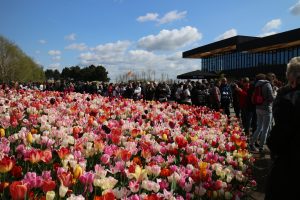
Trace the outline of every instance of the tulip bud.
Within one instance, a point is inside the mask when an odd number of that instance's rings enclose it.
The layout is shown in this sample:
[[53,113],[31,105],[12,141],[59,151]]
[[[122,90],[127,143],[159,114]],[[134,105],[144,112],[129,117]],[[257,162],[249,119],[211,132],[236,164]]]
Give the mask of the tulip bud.
[[65,197],[65,196],[68,191],[68,187],[65,187],[62,183],[59,188],[59,196],[61,197]]
[[53,200],[55,197],[55,192],[53,191],[48,191],[46,194],[46,200]]
[[163,140],[166,141],[168,140],[168,136],[165,134],[163,134],[162,137]]
[[81,167],[78,165],[77,165],[74,170],[74,177],[75,179],[79,178],[82,174],[82,170],[83,171]]
[[28,143],[31,144],[33,140],[33,138],[31,132],[29,132],[26,137]]
[[4,137],[5,135],[5,129],[1,128],[0,129],[0,137]]

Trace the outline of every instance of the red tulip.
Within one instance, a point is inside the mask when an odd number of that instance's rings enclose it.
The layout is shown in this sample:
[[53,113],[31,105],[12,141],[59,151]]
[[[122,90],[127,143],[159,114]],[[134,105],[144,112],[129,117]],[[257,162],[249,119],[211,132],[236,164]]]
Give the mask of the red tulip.
[[61,147],[63,148],[60,148],[57,152],[60,158],[63,159],[68,155],[70,154],[70,150],[66,147]]
[[78,126],[74,126],[76,127],[73,127],[73,135],[79,135],[79,134],[81,131],[79,127]]
[[40,150],[31,150],[29,153],[29,157],[24,160],[28,160],[33,164],[37,163],[41,161],[42,153],[42,151]]
[[146,200],[161,200],[164,198],[160,197],[159,197],[155,194],[150,194],[152,195],[148,195],[145,199]]
[[20,181],[14,181],[10,186],[10,188],[9,188],[11,196],[13,200],[24,200],[26,196],[27,192],[27,186],[25,185]]
[[62,172],[62,173],[58,175],[59,179],[63,184],[65,187],[68,187],[72,185],[72,181],[73,177],[71,173],[69,172]]
[[172,173],[172,171],[171,170],[167,168],[163,168],[162,170],[161,168],[160,176],[165,177],[167,177],[171,175]]
[[104,195],[100,196],[96,196],[95,195],[94,200],[115,200],[116,199],[113,193],[111,192],[109,192]]
[[131,152],[127,150],[121,150],[121,159],[126,162],[126,161],[130,160],[131,156]]
[[16,178],[18,178],[22,177],[22,167],[20,166],[15,165],[12,169],[10,173]]
[[6,156],[1,160],[0,161],[0,173],[6,173],[8,172],[13,168],[14,164],[14,159],[13,161],[10,157]]
[[175,139],[175,141],[177,144],[179,148],[183,148],[187,146],[188,143],[186,139],[182,136],[177,136]]
[[55,189],[56,185],[55,181],[51,180],[47,180],[47,181],[44,180],[43,182],[42,189],[45,193],[49,191],[51,191]]

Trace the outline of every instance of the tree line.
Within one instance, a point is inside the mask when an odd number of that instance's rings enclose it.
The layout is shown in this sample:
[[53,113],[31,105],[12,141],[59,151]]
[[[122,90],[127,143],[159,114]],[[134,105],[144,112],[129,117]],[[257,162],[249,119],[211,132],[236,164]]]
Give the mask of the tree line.
[[12,81],[25,82],[31,81],[36,82],[43,81],[51,79],[58,80],[62,79],[66,80],[81,81],[102,81],[109,82],[108,73],[104,66],[96,66],[92,65],[82,68],[78,66],[66,67],[60,73],[58,70],[54,70],[48,69],[44,71],[42,66],[38,65],[32,58],[28,56],[15,44],[4,37],[0,35],[0,82],[8,82]]
[[54,70],[48,69],[45,71],[45,75],[47,79],[51,79],[58,80],[62,79],[66,80],[79,81],[98,81],[109,82],[108,73],[104,66],[100,66],[90,65],[90,66],[82,68],[78,66],[66,67],[63,69],[61,73],[57,70]]
[[17,45],[0,35],[0,82],[19,81],[19,82],[36,81],[42,81],[46,78],[42,67],[34,62],[34,60],[25,54]]

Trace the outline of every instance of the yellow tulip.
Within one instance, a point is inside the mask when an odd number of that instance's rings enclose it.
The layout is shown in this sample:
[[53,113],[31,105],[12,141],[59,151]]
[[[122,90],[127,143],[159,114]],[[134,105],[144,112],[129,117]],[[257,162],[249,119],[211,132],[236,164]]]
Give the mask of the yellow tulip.
[[33,138],[31,132],[29,132],[26,137],[28,143],[31,144],[33,140]]
[[77,165],[74,170],[74,178],[76,178],[76,179],[80,177],[81,176],[83,172],[82,168],[78,165]]
[[147,178],[147,171],[146,169],[142,169],[138,164],[135,169],[135,173],[133,173],[133,177],[138,181],[139,181],[143,180]]
[[0,129],[0,136],[3,137],[5,136],[5,129],[1,128]]
[[163,134],[162,137],[163,140],[166,141],[168,140],[168,138],[167,134]]

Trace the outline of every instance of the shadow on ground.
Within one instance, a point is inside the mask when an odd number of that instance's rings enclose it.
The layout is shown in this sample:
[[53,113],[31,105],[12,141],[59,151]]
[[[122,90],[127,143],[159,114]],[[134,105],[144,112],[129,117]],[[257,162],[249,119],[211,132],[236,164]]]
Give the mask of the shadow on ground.
[[251,196],[256,200],[263,200],[265,195],[264,195],[267,177],[269,173],[271,166],[272,162],[270,157],[270,153],[269,152],[265,153],[267,154],[261,155],[258,153],[254,153],[253,155],[256,160],[254,164],[253,171],[253,175],[257,183],[257,187],[256,190],[251,193]]

